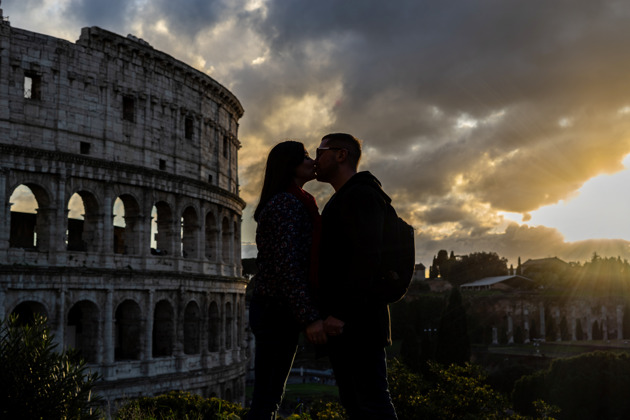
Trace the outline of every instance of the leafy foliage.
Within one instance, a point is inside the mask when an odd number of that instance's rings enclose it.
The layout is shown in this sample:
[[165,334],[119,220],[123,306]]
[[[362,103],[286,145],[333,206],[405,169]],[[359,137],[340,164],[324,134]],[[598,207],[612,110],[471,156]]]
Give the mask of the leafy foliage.
[[627,397],[630,393],[630,357],[627,353],[593,352],[570,358],[554,360],[549,368],[521,378],[515,385],[513,399],[515,408],[524,413],[534,414],[534,402],[541,399],[560,408],[559,419],[609,419],[630,418],[630,401]]
[[173,419],[204,420],[229,420],[241,418],[246,411],[240,405],[216,398],[206,399],[198,395],[179,391],[174,391],[154,397],[143,397],[129,402],[116,413],[116,420],[132,420],[149,418],[159,420]]
[[459,285],[481,279],[487,277],[507,275],[508,271],[506,258],[500,257],[496,252],[477,252],[460,257],[449,265],[448,272],[446,279],[454,285]]
[[340,403],[336,402],[328,401],[319,401],[312,403],[309,412],[312,420],[342,420],[346,419],[346,414],[345,410]]
[[91,389],[98,378],[97,374],[88,372],[84,361],[80,359],[75,351],[55,352],[56,345],[43,317],[36,317],[31,325],[20,325],[16,316],[2,322],[0,329],[0,401],[0,417],[8,419],[12,418],[29,419],[98,419],[99,415],[91,398]]
[[400,420],[427,419],[443,420],[452,419],[523,419],[519,415],[512,413],[509,401],[485,383],[486,375],[479,366],[468,364],[461,366],[454,365],[446,366],[433,362],[429,364],[430,375],[426,377],[411,372],[401,362],[394,360],[390,365],[389,374],[390,392]]

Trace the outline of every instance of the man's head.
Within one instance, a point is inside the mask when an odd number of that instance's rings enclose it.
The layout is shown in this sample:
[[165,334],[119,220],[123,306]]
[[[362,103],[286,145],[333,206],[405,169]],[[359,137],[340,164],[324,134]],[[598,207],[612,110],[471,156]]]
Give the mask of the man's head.
[[356,173],[361,155],[361,141],[349,134],[343,133],[333,133],[324,136],[317,150],[316,166],[317,180],[323,182],[330,182],[336,190],[350,177]]

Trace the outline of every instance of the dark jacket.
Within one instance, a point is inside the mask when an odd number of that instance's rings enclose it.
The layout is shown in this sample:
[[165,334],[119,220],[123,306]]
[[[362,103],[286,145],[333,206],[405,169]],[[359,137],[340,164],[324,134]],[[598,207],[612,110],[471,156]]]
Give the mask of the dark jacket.
[[349,179],[331,198],[322,212],[322,234],[320,248],[320,295],[323,317],[331,315],[345,322],[343,335],[348,339],[361,343],[383,345],[391,344],[391,334],[389,310],[388,305],[380,300],[375,291],[375,284],[380,275],[383,244],[383,226],[387,203],[392,201],[381,188],[380,182],[369,172],[359,172]]
[[296,322],[303,328],[320,317],[315,305],[308,279],[311,253],[312,231],[312,222],[306,209],[299,199],[286,191],[273,196],[260,213],[256,234],[256,241],[258,249],[257,264],[258,272],[254,278],[254,297],[273,302],[290,310]]

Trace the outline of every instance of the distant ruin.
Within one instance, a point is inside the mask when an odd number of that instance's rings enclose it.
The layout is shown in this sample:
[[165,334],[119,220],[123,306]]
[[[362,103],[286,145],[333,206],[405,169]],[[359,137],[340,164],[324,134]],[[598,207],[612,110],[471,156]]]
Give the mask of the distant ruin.
[[[0,317],[18,314],[24,323],[38,313],[45,315],[62,348],[75,347],[103,377],[96,391],[113,407],[121,398],[155,395],[175,388],[243,403],[248,352],[245,330],[245,280],[241,275],[240,224],[244,203],[240,197],[237,172],[238,122],[244,111],[236,97],[213,79],[132,36],[123,37],[96,27],[84,28],[76,43],[12,27],[0,12],[0,294]],[[16,207],[28,195],[34,203],[31,210]]]

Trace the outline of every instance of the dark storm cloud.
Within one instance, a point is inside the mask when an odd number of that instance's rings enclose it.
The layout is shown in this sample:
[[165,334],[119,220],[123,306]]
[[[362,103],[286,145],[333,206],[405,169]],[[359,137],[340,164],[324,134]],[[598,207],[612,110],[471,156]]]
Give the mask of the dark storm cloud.
[[72,0],[66,4],[65,12],[71,16],[82,26],[99,26],[111,30],[128,30],[127,26],[134,4],[132,1],[122,0],[94,1],[90,0]]
[[[244,1],[160,0],[140,2],[72,0],[66,10],[80,21],[80,26],[100,25],[123,34],[132,32],[131,24],[142,24],[144,40],[180,59],[205,58],[205,70],[235,93],[246,110],[238,135],[243,143],[239,158],[242,196],[257,198],[266,151],[284,137],[298,138],[312,148],[327,131],[347,131],[364,140],[364,168],[376,174],[403,214],[417,226],[419,255],[433,254],[450,243],[459,255],[473,250],[495,250],[512,258],[516,251],[529,258],[528,252],[552,252],[554,246],[571,254],[556,229],[513,225],[503,232],[494,231],[501,211],[525,213],[573,196],[583,183],[597,174],[620,171],[622,158],[630,152],[630,113],[618,113],[630,104],[630,24],[630,9],[625,1],[560,0],[507,1],[503,0],[403,1],[268,0],[259,9]],[[318,99],[313,106],[326,109],[328,118],[281,126],[277,121],[292,120],[297,110],[288,104],[311,95]],[[324,204],[332,191],[328,188],[312,182],[306,186]],[[458,228],[440,235],[434,230],[450,223]],[[151,25],[164,21],[168,35]],[[571,247],[572,252],[587,251],[589,244]],[[28,9],[35,9],[42,1],[28,0]],[[220,37],[219,43],[204,44],[210,37]],[[231,22],[233,28],[226,33],[219,30]]]
[[[313,89],[319,87],[327,77],[342,77],[344,93],[335,109],[338,127],[354,132],[381,153],[396,153],[404,162],[396,162],[401,179],[390,182],[400,189],[414,191],[419,199],[431,194],[443,194],[456,174],[466,173],[477,185],[470,190],[480,190],[480,198],[507,210],[526,211],[560,200],[593,175],[613,168],[630,148],[627,142],[619,142],[618,133],[609,133],[606,124],[584,134],[582,127],[598,119],[601,113],[613,113],[625,103],[630,80],[626,75],[630,65],[630,52],[624,44],[630,35],[630,26],[623,24],[624,12],[619,3],[568,2],[514,2],[492,1],[470,2],[379,2],[365,3],[322,1],[318,2],[269,2],[269,15],[259,30],[269,39],[273,57],[291,63],[286,67],[304,69],[293,93],[310,87],[303,83],[310,75]],[[532,177],[531,155],[540,151],[546,153],[541,166],[569,153],[575,167],[581,167],[593,157],[589,145],[595,141],[601,143],[616,142],[615,153],[582,171],[566,167],[535,169]],[[339,39],[338,48],[332,48],[328,68],[310,69],[299,62],[309,60],[303,53],[306,43]],[[472,129],[467,139],[457,139],[458,134],[450,128],[461,115],[480,120],[499,110],[506,112],[499,124]],[[518,147],[522,152],[509,158],[509,167],[479,171],[479,158],[484,154],[496,159],[513,152]],[[524,199],[505,200],[516,174],[526,174],[520,188],[529,192]],[[565,129],[565,136],[557,136],[559,120],[566,116],[580,118],[580,123]],[[394,179],[396,173],[388,170],[392,163],[381,159],[372,169]],[[409,147],[414,144],[423,145],[413,157],[409,153]],[[557,148],[540,145],[558,141]],[[439,172],[441,182],[431,182]],[[268,91],[263,96],[267,99],[275,94]],[[549,192],[540,186],[551,183]],[[436,108],[442,117],[432,114]]]
[[230,11],[229,0],[180,0],[176,1],[162,0],[152,0],[149,7],[162,18],[166,20],[169,29],[178,35],[190,39],[194,39],[197,34],[205,29],[214,27],[227,17],[226,14]]

